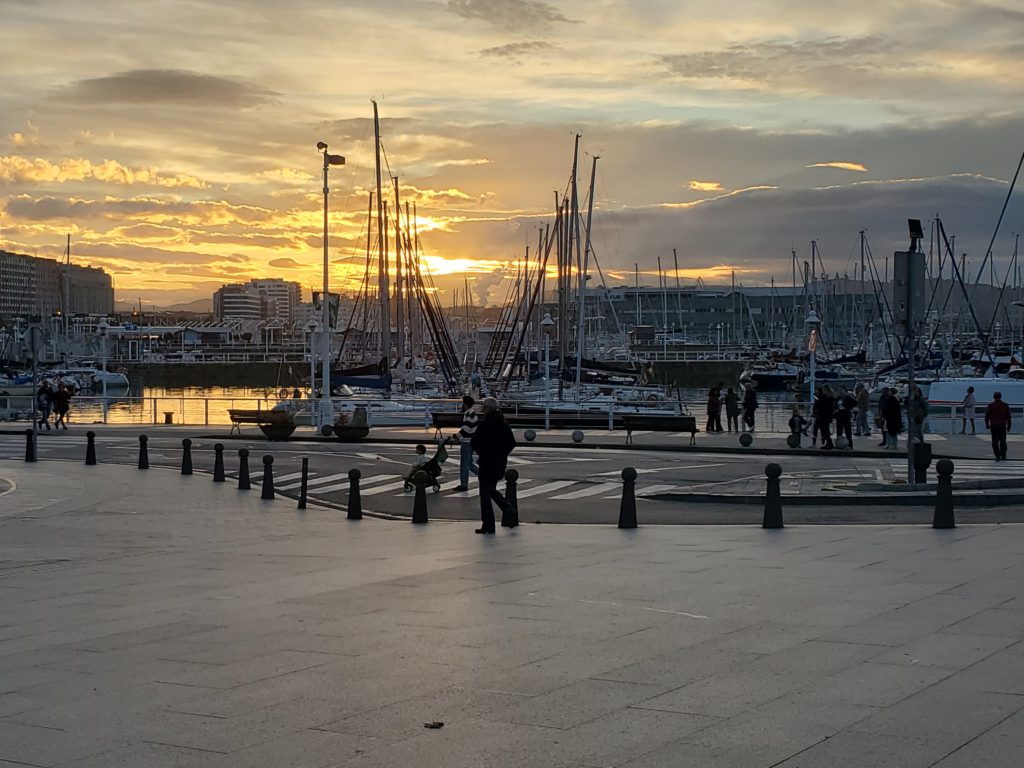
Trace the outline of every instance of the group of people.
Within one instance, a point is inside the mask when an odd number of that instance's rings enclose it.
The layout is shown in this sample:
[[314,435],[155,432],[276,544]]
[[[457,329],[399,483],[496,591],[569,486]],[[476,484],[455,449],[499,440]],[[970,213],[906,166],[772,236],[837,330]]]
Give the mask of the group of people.
[[73,391],[63,382],[59,382],[55,390],[49,379],[44,379],[35,394],[38,415],[37,426],[41,428],[45,425],[47,430],[51,430],[50,417],[54,417],[53,428],[68,430],[67,422]]
[[[742,401],[733,387],[724,388],[724,382],[720,382],[709,390],[707,405],[707,412],[708,418],[706,428],[707,433],[736,432],[741,431],[739,421],[742,411],[743,423],[743,431],[754,431],[755,425],[755,414],[758,407],[758,402],[756,393],[753,383],[747,385],[744,392]],[[728,429],[724,431],[721,421],[721,416],[723,405],[726,413]]]
[[[508,457],[517,446],[513,432],[504,418],[497,399],[485,396],[478,413],[476,400],[468,394],[463,399],[462,423],[459,431],[445,442],[458,442],[460,449],[460,477],[456,492],[466,492],[469,487],[469,474],[476,474],[478,479],[481,516],[481,527],[475,530],[476,534],[494,534],[496,530],[496,520],[493,505],[497,505],[501,511],[501,527],[516,528],[519,523],[518,512],[498,489],[498,485],[504,478],[508,462]],[[417,452],[424,457],[425,449],[420,453],[418,445]]]

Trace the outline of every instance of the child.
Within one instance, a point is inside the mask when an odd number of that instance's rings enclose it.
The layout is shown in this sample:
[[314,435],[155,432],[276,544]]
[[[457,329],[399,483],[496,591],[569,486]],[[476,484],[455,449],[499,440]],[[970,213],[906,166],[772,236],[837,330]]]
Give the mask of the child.
[[800,447],[801,436],[806,434],[806,430],[809,422],[801,415],[799,407],[794,407],[788,424],[791,430],[791,435],[795,437],[795,447]]
[[426,454],[426,446],[423,444],[417,444],[415,448],[416,456],[412,464],[410,475],[414,473],[428,461]]

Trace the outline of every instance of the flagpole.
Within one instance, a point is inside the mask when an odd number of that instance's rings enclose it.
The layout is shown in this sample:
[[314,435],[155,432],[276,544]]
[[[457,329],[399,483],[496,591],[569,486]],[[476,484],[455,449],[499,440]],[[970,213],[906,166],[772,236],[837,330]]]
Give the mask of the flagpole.
[[330,367],[333,326],[330,315],[328,210],[329,187],[328,182],[329,165],[345,165],[344,156],[328,154],[328,144],[319,141],[317,147],[323,155],[323,290],[321,299],[322,303],[322,315],[323,335],[321,341],[321,376],[322,382],[319,415],[312,415],[314,424],[320,428],[333,422],[333,403],[331,399],[331,376]]

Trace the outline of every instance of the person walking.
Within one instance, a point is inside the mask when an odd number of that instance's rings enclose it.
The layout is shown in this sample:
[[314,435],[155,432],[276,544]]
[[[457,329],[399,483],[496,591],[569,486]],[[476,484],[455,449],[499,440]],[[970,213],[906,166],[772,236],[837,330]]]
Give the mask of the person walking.
[[744,397],[743,406],[743,413],[744,431],[755,431],[755,413],[758,407],[758,402],[755,387],[755,382],[752,381],[747,385]]
[[834,446],[831,436],[831,427],[835,414],[835,398],[830,386],[826,384],[821,389],[821,395],[818,402],[817,422],[822,441],[821,448],[825,450],[832,450]]
[[896,450],[897,446],[898,436],[903,428],[901,403],[896,393],[890,390],[888,395],[880,408],[881,417],[884,422],[884,448]]
[[709,391],[707,406],[707,411],[708,419],[705,432],[712,433],[722,432],[721,421],[721,402],[718,393],[717,386]]
[[862,383],[858,383],[855,388],[856,408],[856,427],[854,434],[860,436],[871,437],[871,432],[870,395],[869,391]]
[[60,383],[56,392],[53,393],[52,398],[53,410],[56,415],[54,428],[62,428],[67,431],[67,418],[70,408],[70,404],[72,393],[64,383]]
[[47,430],[52,429],[49,420],[52,411],[54,391],[52,389],[49,380],[44,379],[36,393],[36,402],[39,412],[38,426],[41,427],[45,424]]
[[889,387],[883,387],[878,402],[877,423],[882,433],[882,442],[879,443],[879,447],[888,447],[888,445],[885,416],[885,407],[888,400],[893,394]]
[[997,391],[993,396],[993,401],[987,406],[985,414],[985,426],[990,430],[993,449],[996,461],[1005,461],[1007,453],[1007,433],[1012,425],[1012,420],[1010,408],[1002,399],[1001,392]]
[[724,399],[727,418],[728,430],[730,432],[739,431],[739,419],[740,409],[738,396],[732,387],[729,387]]
[[857,406],[857,401],[844,387],[840,387],[837,397],[836,422],[836,434],[837,438],[845,438],[846,442],[846,446],[849,450],[853,448],[852,439],[853,434],[852,429],[852,423],[854,412]]
[[970,422],[971,430],[970,434],[975,434],[975,418],[976,400],[974,392],[974,386],[969,386],[966,395],[962,402],[963,416],[961,434],[965,434],[968,420]]
[[458,492],[468,491],[469,473],[478,474],[478,467],[473,461],[473,450],[471,442],[476,432],[478,424],[478,415],[475,409],[475,400],[467,394],[463,399],[462,425],[459,431],[452,439],[458,438],[460,445],[460,483],[454,490]]
[[512,528],[518,526],[518,513],[497,489],[497,485],[504,476],[509,455],[516,446],[515,438],[500,409],[498,401],[491,396],[483,400],[483,418],[478,421],[477,429],[470,442],[472,448],[478,455],[478,475],[482,526],[474,532],[481,534],[495,534],[495,519],[492,502],[496,503],[502,512],[501,526]]
[[911,406],[912,413],[911,424],[911,439],[924,443],[923,428],[924,422],[928,413],[928,409],[927,402],[920,388],[915,386],[913,392],[914,392],[913,399]]

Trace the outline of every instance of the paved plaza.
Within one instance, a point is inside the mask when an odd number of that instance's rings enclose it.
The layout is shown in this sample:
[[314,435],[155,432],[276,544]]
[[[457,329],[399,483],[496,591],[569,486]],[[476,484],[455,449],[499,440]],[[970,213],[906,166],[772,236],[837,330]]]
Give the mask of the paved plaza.
[[925,526],[793,526],[775,532],[748,526],[646,526],[630,532],[603,525],[529,525],[483,538],[466,522],[348,521],[334,508],[296,509],[294,500],[261,501],[257,492],[161,469],[2,460],[0,469],[0,766],[356,768],[407,766],[667,767],[1016,766],[1024,764],[1024,527],[978,524],[940,532]]

